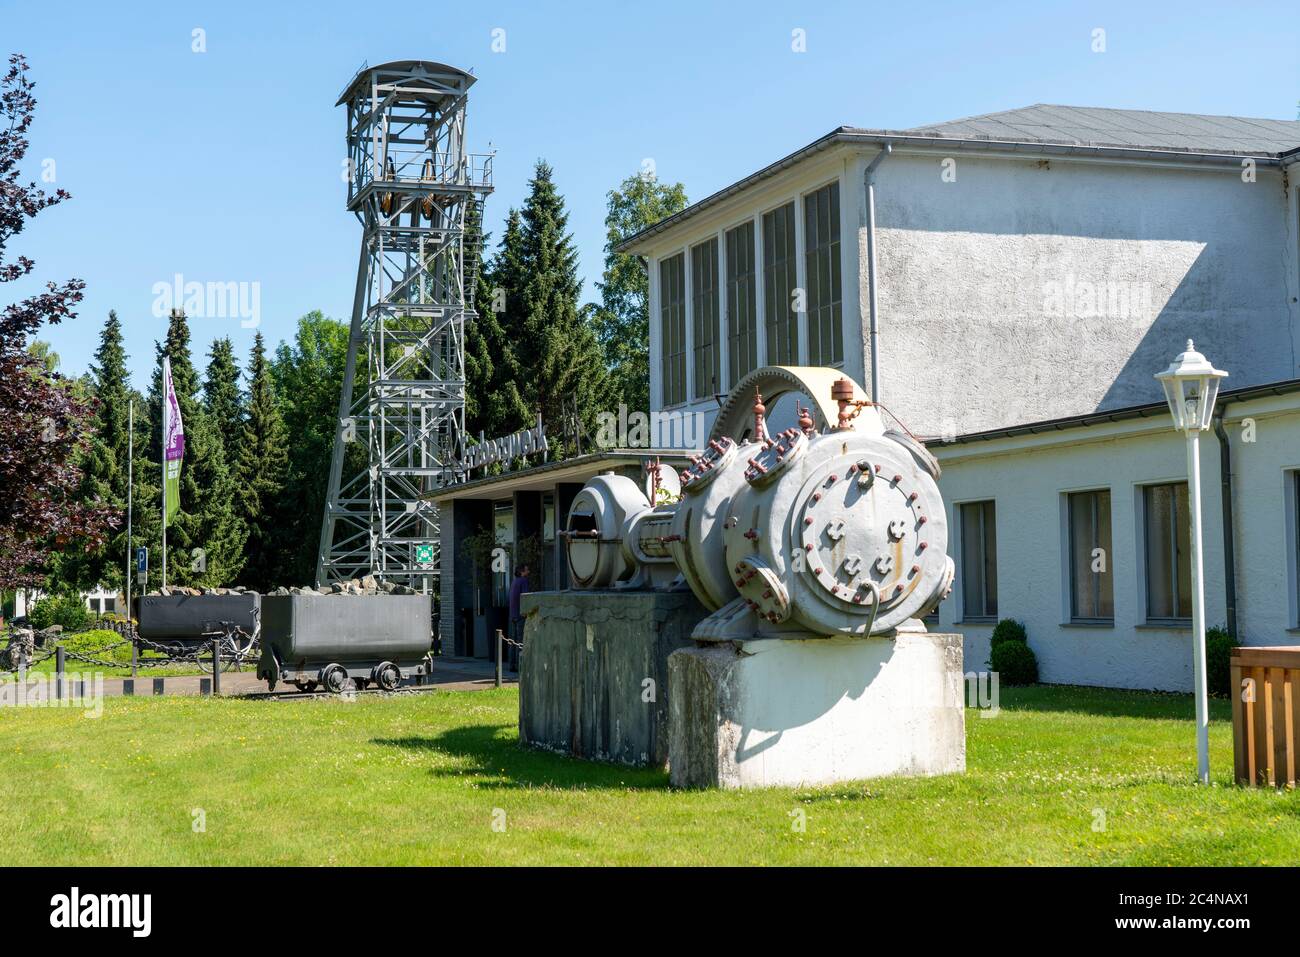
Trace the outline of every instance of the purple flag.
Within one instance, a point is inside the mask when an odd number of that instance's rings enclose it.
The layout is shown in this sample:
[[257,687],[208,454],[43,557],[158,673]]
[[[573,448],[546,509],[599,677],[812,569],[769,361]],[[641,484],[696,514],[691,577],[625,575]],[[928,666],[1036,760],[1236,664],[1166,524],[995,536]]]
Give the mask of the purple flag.
[[163,389],[164,395],[163,412],[164,504],[164,525],[168,524],[170,516],[179,510],[179,479],[184,450],[184,436],[182,419],[173,384],[169,358],[163,357]]

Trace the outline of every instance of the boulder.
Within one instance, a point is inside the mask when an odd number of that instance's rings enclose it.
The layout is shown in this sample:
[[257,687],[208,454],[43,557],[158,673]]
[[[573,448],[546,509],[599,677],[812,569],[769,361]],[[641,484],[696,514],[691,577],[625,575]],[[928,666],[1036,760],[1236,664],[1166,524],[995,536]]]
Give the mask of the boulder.
[[0,654],[0,668],[7,670],[14,670],[18,668],[21,662],[30,662],[35,652],[35,633],[29,628],[18,628],[11,631],[8,645]]

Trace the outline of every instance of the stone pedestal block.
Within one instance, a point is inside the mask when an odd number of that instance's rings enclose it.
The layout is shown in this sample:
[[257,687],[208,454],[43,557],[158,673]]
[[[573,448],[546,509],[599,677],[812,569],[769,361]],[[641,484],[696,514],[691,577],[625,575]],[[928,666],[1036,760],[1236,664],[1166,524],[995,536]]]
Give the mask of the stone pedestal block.
[[689,633],[708,611],[688,592],[602,590],[545,592],[525,595],[520,606],[526,617],[524,648],[520,663],[520,738],[524,744],[583,758],[641,766],[663,766],[667,759],[669,706],[668,657],[674,650],[692,646]]
[[965,751],[962,640],[960,634],[901,633],[891,637],[735,642],[675,651],[669,659],[670,742],[669,761],[672,784],[684,787],[741,787],[814,785],[892,775],[930,775],[965,771]]

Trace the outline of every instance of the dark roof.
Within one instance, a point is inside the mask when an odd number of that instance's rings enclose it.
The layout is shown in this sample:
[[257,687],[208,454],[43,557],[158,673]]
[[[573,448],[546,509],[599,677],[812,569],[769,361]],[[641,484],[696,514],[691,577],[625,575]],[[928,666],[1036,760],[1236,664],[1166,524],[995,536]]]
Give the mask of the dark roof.
[[[1039,421],[960,435],[950,439],[935,437],[922,437],[925,445],[942,447],[1078,428],[1110,422],[1157,416],[1168,413],[1168,403],[1160,401],[1099,412]],[[1300,379],[1291,379],[1221,391],[1215,408],[1220,411],[1230,403],[1246,401],[1278,395],[1288,395],[1300,392]]]
[[779,173],[814,154],[844,143],[867,146],[889,143],[899,146],[1058,155],[1092,155],[1139,161],[1236,162],[1237,157],[1252,156],[1261,160],[1261,165],[1275,166],[1295,162],[1300,142],[1300,121],[1278,120],[1041,104],[905,130],[840,127],[796,151],[621,241],[615,249],[627,253],[643,240],[667,230],[757,182]]
[[1274,155],[1300,146],[1300,121],[1151,111],[1039,104],[918,127],[904,131],[913,134],[972,139],[1130,148],[1184,150],[1202,152]]

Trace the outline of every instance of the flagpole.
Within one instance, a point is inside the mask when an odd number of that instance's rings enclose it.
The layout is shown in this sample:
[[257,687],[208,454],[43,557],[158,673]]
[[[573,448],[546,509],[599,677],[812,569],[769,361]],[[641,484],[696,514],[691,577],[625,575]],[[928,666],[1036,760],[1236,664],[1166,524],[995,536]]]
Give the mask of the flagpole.
[[160,442],[162,474],[162,514],[161,565],[162,589],[166,589],[167,579],[167,550],[166,539],[167,517],[167,448],[166,450],[168,420],[170,412],[166,392],[166,382],[163,381],[161,409],[162,407],[161,423],[162,433]]
[[125,584],[126,614],[127,620],[131,618],[131,582],[133,562],[132,518],[133,500],[133,398],[130,398],[128,409],[128,512],[126,574]]

